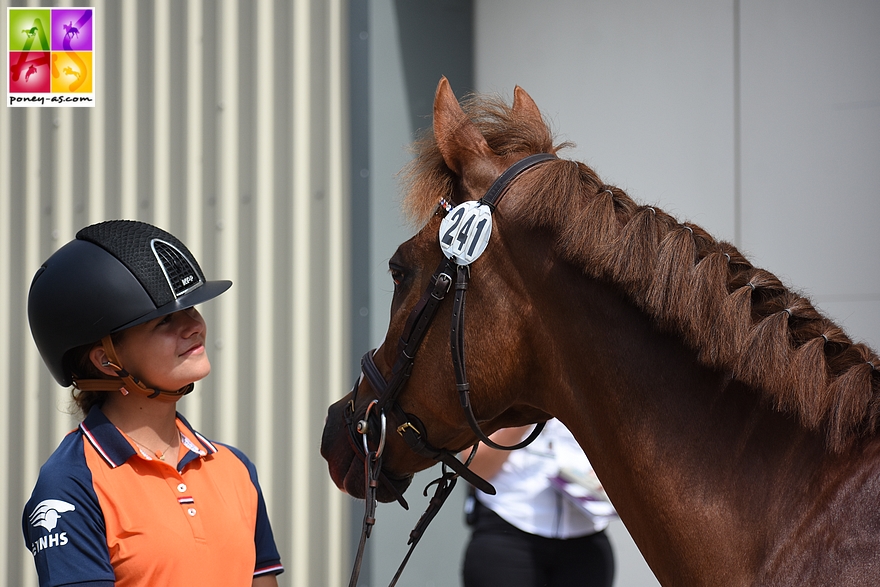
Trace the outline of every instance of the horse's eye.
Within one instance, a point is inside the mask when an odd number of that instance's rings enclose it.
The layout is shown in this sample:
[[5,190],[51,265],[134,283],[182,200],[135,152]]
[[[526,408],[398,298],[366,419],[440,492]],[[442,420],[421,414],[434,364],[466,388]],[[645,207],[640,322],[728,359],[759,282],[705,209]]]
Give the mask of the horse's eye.
[[404,279],[405,275],[403,270],[401,268],[394,266],[390,266],[389,271],[392,279],[395,285],[395,287],[400,285]]

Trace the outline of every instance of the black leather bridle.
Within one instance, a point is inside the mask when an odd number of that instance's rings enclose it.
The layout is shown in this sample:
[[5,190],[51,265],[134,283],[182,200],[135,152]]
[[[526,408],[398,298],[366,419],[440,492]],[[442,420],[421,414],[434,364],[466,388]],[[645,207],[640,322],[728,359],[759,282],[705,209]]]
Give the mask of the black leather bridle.
[[[349,587],[356,587],[366,541],[375,522],[376,492],[380,481],[392,492],[404,508],[408,509],[407,502],[382,470],[381,457],[384,448],[387,420],[391,420],[396,431],[416,454],[442,463],[442,476],[425,487],[425,496],[429,487],[436,483],[437,487],[428,507],[409,536],[410,549],[389,586],[394,586],[423,532],[451,492],[459,476],[486,493],[495,494],[494,487],[468,468],[480,441],[493,448],[501,450],[515,450],[530,444],[540,433],[545,423],[539,423],[527,438],[511,447],[496,444],[482,431],[471,406],[465,365],[463,339],[466,294],[470,273],[470,265],[460,265],[444,256],[424,293],[410,313],[397,346],[397,357],[387,381],[373,360],[374,350],[367,352],[361,360],[361,375],[354,386],[351,399],[343,412],[351,443],[357,455],[363,459],[365,468],[365,512],[362,535]],[[474,444],[467,462],[461,462],[452,451],[432,446],[428,441],[425,427],[417,417],[404,411],[397,401],[411,374],[416,354],[431,322],[452,287],[454,275],[455,281],[450,339],[452,359],[460,402],[470,427],[479,440]],[[493,211],[511,181],[527,169],[557,157],[547,153],[528,156],[514,164],[502,173],[479,202]],[[361,420],[355,417],[356,396],[359,385],[365,376],[378,398],[369,403]],[[379,434],[375,451],[369,448],[369,435],[375,431]]]

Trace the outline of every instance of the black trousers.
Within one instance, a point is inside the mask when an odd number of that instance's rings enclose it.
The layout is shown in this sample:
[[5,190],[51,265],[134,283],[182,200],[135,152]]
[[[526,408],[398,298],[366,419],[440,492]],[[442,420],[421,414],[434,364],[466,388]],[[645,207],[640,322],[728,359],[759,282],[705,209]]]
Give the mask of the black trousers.
[[611,587],[614,575],[614,559],[611,545],[604,531],[582,537],[562,540],[542,537],[524,532],[509,524],[491,510],[477,503],[476,521],[465,554],[463,566],[463,587]]

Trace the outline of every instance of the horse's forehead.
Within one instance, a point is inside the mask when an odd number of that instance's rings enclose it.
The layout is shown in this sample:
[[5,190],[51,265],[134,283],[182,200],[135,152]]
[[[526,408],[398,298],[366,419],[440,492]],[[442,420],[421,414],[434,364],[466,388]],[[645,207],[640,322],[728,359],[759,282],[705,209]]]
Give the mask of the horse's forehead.
[[411,263],[416,263],[425,258],[430,256],[434,252],[440,252],[438,232],[440,221],[439,217],[434,216],[430,218],[424,226],[420,229],[410,238],[399,245],[396,250],[392,259],[397,259]]

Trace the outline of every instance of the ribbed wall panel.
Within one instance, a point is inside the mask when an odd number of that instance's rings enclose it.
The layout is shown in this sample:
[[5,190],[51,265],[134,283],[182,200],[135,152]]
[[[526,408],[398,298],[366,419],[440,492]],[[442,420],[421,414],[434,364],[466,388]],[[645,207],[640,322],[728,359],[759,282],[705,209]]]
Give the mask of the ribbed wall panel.
[[[88,224],[112,218],[130,218],[154,223],[180,237],[196,255],[209,278],[234,280],[233,289],[201,308],[208,321],[212,373],[179,408],[208,437],[239,446],[256,462],[285,569],[280,585],[341,585],[349,573],[348,500],[333,487],[318,449],[326,407],[348,383],[349,243],[346,0],[177,1],[90,0],[95,9],[95,108],[0,108],[0,424],[7,430],[0,452],[0,584],[29,587],[37,584],[32,558],[21,540],[21,511],[42,464],[77,420],[69,412],[69,393],[50,379],[32,341],[25,316],[29,282],[41,262]],[[4,32],[7,7],[26,4],[0,0]]]

